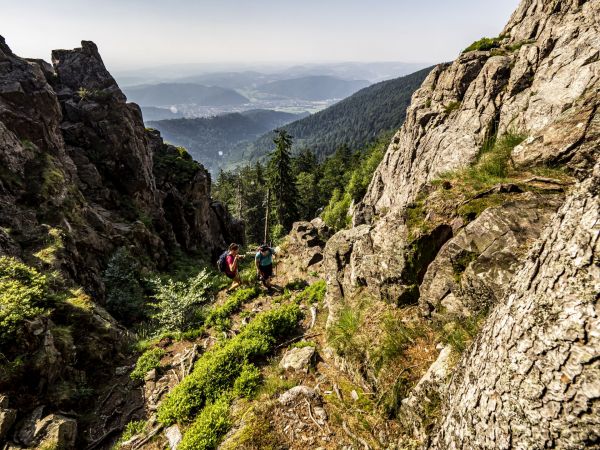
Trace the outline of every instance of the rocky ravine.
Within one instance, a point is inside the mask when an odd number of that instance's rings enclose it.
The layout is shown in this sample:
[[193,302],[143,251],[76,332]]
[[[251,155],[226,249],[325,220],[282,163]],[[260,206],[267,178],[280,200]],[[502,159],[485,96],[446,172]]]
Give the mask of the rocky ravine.
[[[523,0],[501,35],[493,41],[492,49],[463,52],[455,62],[436,67],[413,97],[404,126],[395,135],[363,201],[354,208],[353,228],[334,234],[325,247],[323,266],[327,279],[328,327],[334,326],[351,298],[372,297],[402,306],[419,305],[424,318],[435,323],[484,317],[491,311],[479,336],[458,365],[445,350],[401,403],[399,414],[408,435],[433,448],[598,448],[600,374],[596,361],[600,348],[598,338],[598,240],[599,228],[597,176],[593,174],[600,150],[600,116],[598,109],[600,82],[600,3],[596,1],[561,1]],[[482,179],[480,171],[490,149],[508,148],[508,174]],[[424,411],[423,405],[435,405],[441,400],[436,427],[431,427],[431,411]]]

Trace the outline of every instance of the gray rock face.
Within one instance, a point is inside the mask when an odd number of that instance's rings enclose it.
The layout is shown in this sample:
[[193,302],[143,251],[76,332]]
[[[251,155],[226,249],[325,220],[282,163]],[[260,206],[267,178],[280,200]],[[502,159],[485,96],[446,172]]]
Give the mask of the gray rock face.
[[582,183],[566,201],[544,232],[522,268],[515,274],[513,286],[501,304],[492,312],[474,344],[460,363],[451,381],[441,423],[430,447],[436,449],[489,448],[505,449],[514,448],[563,448],[567,449],[596,448],[600,442],[598,422],[600,414],[600,341],[598,312],[600,285],[600,269],[598,262],[600,251],[600,165],[596,165],[594,176]]
[[181,431],[177,425],[173,425],[165,430],[165,435],[168,441],[170,450],[176,450],[183,437]]
[[[13,54],[4,41],[0,39],[0,187],[0,248],[7,253],[20,256],[22,246],[29,246],[45,232],[40,222],[65,230],[65,258],[58,264],[73,279],[101,297],[104,291],[100,275],[109,257],[119,247],[132,245],[157,266],[164,267],[168,262],[168,252],[174,247],[217,254],[230,241],[240,241],[243,228],[232,220],[223,207],[211,199],[211,181],[208,172],[184,153],[162,141],[159,133],[145,130],[139,106],[129,103],[106,68],[94,43],[84,40],[80,49],[54,51],[52,57],[53,67],[42,61],[28,61]],[[10,237],[3,229],[19,230]]]
[[438,357],[406,398],[403,399],[399,410],[398,417],[403,426],[411,430],[413,436],[421,440],[426,440],[431,427],[434,423],[434,418],[427,414],[427,410],[435,410],[439,403],[441,398],[446,392],[447,385],[446,380],[451,373],[452,367],[452,350],[450,346],[446,346],[441,351]]
[[557,5],[539,0],[524,0],[512,17],[504,31],[508,45],[521,46],[517,51],[501,56],[491,56],[491,52],[471,52],[463,54],[452,64],[435,68],[414,96],[402,129],[397,133],[373,179],[362,205],[379,214],[385,209],[401,208],[413,199],[423,184],[441,173],[461,167],[471,162],[496,122],[499,134],[511,131],[532,135],[554,122],[585,93],[597,89],[600,78],[598,55],[600,48],[600,30],[596,19],[600,8],[597,2],[564,1]]
[[394,290],[401,285],[402,256],[381,262],[378,253],[382,242],[396,254],[406,247],[406,232],[401,219],[404,211],[428,183],[443,173],[467,166],[474,161],[486,139],[495,134],[518,133],[528,137],[524,144],[515,150],[515,163],[528,167],[534,164],[559,163],[567,166],[582,179],[588,173],[598,155],[598,124],[597,109],[600,74],[600,32],[597,19],[600,7],[596,1],[563,1],[553,4],[539,0],[524,0],[504,30],[503,50],[465,52],[453,63],[440,65],[434,69],[413,96],[404,125],[394,137],[380,165],[374,175],[364,199],[354,208],[353,223],[357,230],[341,232],[343,237],[330,239],[333,244],[342,239],[348,252],[326,251],[324,265],[338,271],[328,286],[334,295],[355,290],[360,286],[361,272],[367,272],[371,280],[381,279],[381,289],[371,284],[377,296],[398,295]]
[[[61,340],[60,330],[46,316],[30,321],[19,332],[19,340],[2,347],[2,354],[10,361],[23,354],[25,365],[18,370],[27,373],[27,380],[2,378],[0,388],[4,392],[19,392],[12,400],[21,417],[40,404],[48,405],[48,411],[71,410],[68,387],[89,383],[91,388],[103,378],[97,375],[114,370],[113,364],[123,364],[122,350],[129,340],[128,334],[101,306],[105,292],[102,274],[117,249],[125,247],[150,270],[164,269],[178,251],[200,250],[207,254],[216,254],[230,242],[240,242],[244,229],[233,221],[222,205],[212,200],[210,176],[207,171],[184,152],[163,142],[160,134],[145,129],[139,107],[129,103],[104,65],[95,44],[85,41],[79,49],[53,51],[52,66],[40,60],[30,61],[15,55],[0,36],[0,255],[8,254],[43,269],[45,273],[56,270],[69,286],[82,286],[95,302],[85,307],[69,307],[57,314],[56,324],[69,329],[74,333]],[[67,446],[71,435],[69,419],[55,417],[43,428]],[[53,236],[60,236],[60,247],[47,262],[35,255],[53,242]],[[34,427],[38,416],[32,423],[29,437],[36,439]],[[5,415],[3,422],[8,424],[10,417]]]
[[295,222],[287,238],[287,248],[286,252],[293,256],[302,271],[310,268],[313,270],[319,266],[323,259],[323,250],[325,243],[332,233],[331,229],[319,217],[310,222],[305,221]]
[[487,209],[476,219],[460,230],[458,234],[444,245],[433,262],[429,266],[420,286],[419,304],[425,313],[442,308],[449,314],[465,314],[477,313],[491,306],[503,297],[505,291],[511,284],[512,278],[529,246],[539,235],[562,201],[562,196],[550,195],[543,195],[528,193],[525,198],[506,203],[500,206]]
[[338,299],[344,296],[352,296],[361,291],[365,291],[374,297],[394,304],[405,305],[416,303],[418,296],[418,286],[424,273],[420,273],[420,267],[427,267],[440,248],[452,235],[451,227],[443,225],[434,229],[416,241],[409,243],[407,238],[408,234],[404,218],[396,214],[388,214],[373,225],[364,224],[335,234],[326,244],[323,268],[327,278],[327,291],[325,299],[329,309],[328,325],[335,319],[339,303]]
[[77,435],[77,424],[76,420],[56,414],[51,414],[38,421],[35,428],[35,437],[38,443],[38,448],[58,448],[68,450],[75,449],[75,443]]
[[291,405],[295,403],[304,399],[311,401],[314,401],[320,404],[321,402],[320,395],[313,389],[307,386],[301,385],[292,388],[287,391],[280,396],[278,400],[281,405],[287,406]]
[[293,348],[287,351],[280,362],[280,367],[285,370],[291,369],[292,370],[307,373],[315,353],[315,347],[309,346],[300,348]]
[[15,409],[13,409],[2,407],[0,410],[0,441],[4,441],[7,436],[9,431],[16,420],[17,412]]

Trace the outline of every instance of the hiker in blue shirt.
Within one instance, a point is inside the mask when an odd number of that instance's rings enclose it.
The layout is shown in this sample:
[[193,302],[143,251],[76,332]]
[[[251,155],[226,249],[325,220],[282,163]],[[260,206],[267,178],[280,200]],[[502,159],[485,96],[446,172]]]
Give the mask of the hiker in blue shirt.
[[273,249],[267,245],[262,245],[258,250],[255,257],[255,263],[257,271],[257,275],[259,279],[268,290],[271,291],[272,287],[269,280],[273,275],[273,257],[275,253],[274,249]]

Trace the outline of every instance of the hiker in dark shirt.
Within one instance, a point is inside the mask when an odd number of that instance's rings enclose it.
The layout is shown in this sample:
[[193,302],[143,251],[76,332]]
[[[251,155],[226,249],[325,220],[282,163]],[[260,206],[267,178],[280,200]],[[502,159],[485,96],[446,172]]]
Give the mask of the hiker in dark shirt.
[[255,257],[255,263],[257,271],[257,275],[259,279],[268,290],[271,291],[272,287],[269,279],[273,276],[273,257],[275,253],[274,249],[273,249],[267,245],[262,245],[258,250]]

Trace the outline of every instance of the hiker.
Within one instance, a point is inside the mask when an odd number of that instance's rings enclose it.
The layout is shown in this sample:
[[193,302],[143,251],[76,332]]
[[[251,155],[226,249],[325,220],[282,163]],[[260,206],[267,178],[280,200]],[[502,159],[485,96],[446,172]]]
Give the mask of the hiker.
[[259,247],[255,257],[255,263],[257,271],[257,275],[259,279],[268,290],[271,291],[272,287],[269,279],[273,276],[273,256],[275,255],[275,251],[267,245],[263,245]]
[[233,280],[232,284],[226,292],[229,292],[235,289],[241,285],[241,281],[239,273],[239,261],[243,256],[239,254],[239,244],[232,243],[229,247],[227,252],[222,255],[218,263],[220,267],[224,266],[222,271],[224,272],[227,277]]

